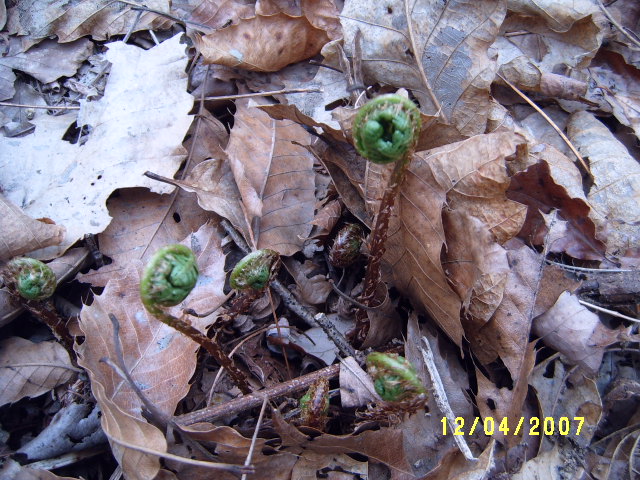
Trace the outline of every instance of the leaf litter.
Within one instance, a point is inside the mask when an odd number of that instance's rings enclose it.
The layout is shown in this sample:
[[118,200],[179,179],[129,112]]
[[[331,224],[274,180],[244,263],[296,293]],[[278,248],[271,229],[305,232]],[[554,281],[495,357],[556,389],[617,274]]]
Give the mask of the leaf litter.
[[[18,255],[67,260],[67,276],[76,279],[59,287],[55,302],[76,342],[73,359],[35,318],[4,313],[0,373],[5,387],[0,408],[0,439],[6,460],[0,471],[9,478],[98,478],[95,467],[75,463],[51,473],[14,454],[30,435],[67,435],[55,421],[46,428],[22,427],[20,410],[37,426],[71,405],[98,406],[109,445],[98,459],[103,470],[117,464],[126,479],[208,478],[212,471],[189,459],[225,464],[215,477],[235,479],[241,465],[252,465],[251,478],[504,478],[581,478],[631,478],[637,463],[637,372],[640,222],[638,218],[638,93],[637,28],[640,12],[622,0],[605,5],[595,2],[498,1],[462,2],[393,1],[373,6],[357,0],[222,2],[71,2],[63,12],[58,4],[39,10],[28,0],[8,2],[0,74],[2,140],[0,178],[3,197],[3,262]],[[370,392],[374,383],[355,358],[344,359],[337,378],[335,335],[350,337],[371,245],[369,237],[353,265],[341,270],[327,262],[335,231],[351,221],[372,228],[392,168],[368,163],[353,149],[352,124],[356,110],[370,98],[399,89],[420,105],[424,127],[391,215],[379,293],[382,305],[368,312],[367,348],[404,354],[429,392],[423,405],[388,404]],[[256,393],[243,396],[224,373],[193,341],[147,314],[137,294],[142,266],[158,247],[181,242],[195,250],[200,274],[195,290],[171,312],[210,337],[236,362]],[[252,250],[270,248],[286,258],[276,286],[252,299],[231,298],[226,276],[248,246]],[[299,397],[324,373],[332,386],[328,409],[313,410],[324,430],[299,425]],[[436,395],[449,405],[464,436],[455,442]],[[79,243],[87,246],[94,263],[88,268],[70,258]],[[2,291],[2,312],[20,311],[19,300]],[[567,136],[564,141],[539,112],[546,113]],[[425,363],[425,339],[433,351],[435,367]],[[109,313],[118,320],[117,342]]]

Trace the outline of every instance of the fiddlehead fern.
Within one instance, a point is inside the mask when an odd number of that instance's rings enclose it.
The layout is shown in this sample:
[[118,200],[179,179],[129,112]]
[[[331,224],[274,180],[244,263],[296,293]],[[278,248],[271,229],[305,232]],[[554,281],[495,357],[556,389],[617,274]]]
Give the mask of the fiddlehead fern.
[[189,248],[183,245],[176,244],[163,247],[154,254],[144,270],[140,285],[140,295],[145,308],[151,313],[156,316],[162,313],[163,308],[177,305],[184,300],[195,286],[199,274],[195,256]]
[[362,156],[375,163],[388,163],[403,160],[412,152],[416,145],[421,125],[420,113],[415,104],[408,99],[396,94],[389,94],[380,96],[370,101],[359,110],[353,122],[353,134],[356,148]]
[[377,352],[373,352],[367,356],[366,362],[369,375],[373,378],[376,391],[384,401],[394,402],[413,401],[420,395],[426,394],[426,390],[418,377],[415,369],[411,363],[402,356],[395,354],[388,354]]
[[184,300],[195,286],[198,278],[198,270],[196,258],[192,251],[184,245],[177,244],[163,247],[152,256],[143,273],[140,285],[140,294],[143,305],[157,319],[187,336],[200,345],[217,361],[220,366],[226,369],[230,377],[243,393],[250,393],[251,389],[244,374],[224,352],[220,346],[197,329],[188,323],[167,313],[164,308],[177,305]]
[[26,300],[44,300],[50,297],[55,291],[57,284],[56,278],[54,273],[49,266],[38,260],[25,257],[12,259],[6,266],[6,270],[5,281],[13,286],[18,294]]
[[[384,253],[389,221],[396,197],[418,140],[421,127],[420,112],[411,101],[399,95],[381,95],[362,106],[353,122],[353,135],[356,148],[361,155],[375,163],[384,163],[395,162],[387,187],[381,200],[369,241],[370,257],[365,275],[363,292],[361,298],[362,304],[372,307],[380,276],[380,263]],[[356,313],[356,325],[354,337],[356,344],[360,345],[365,341],[369,328],[367,313],[361,309]]]
[[241,259],[236,265],[232,271],[230,278],[230,285],[234,290],[251,291],[260,291],[267,287],[270,282],[275,276],[280,266],[280,257],[278,253],[269,249],[264,249],[251,252]]

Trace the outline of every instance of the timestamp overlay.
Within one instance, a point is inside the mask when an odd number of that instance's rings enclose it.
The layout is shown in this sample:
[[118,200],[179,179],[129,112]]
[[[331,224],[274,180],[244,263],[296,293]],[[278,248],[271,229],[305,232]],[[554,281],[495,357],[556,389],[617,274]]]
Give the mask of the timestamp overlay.
[[521,417],[517,420],[504,418],[498,422],[492,417],[475,417],[472,423],[467,422],[463,417],[455,417],[455,427],[450,425],[444,416],[441,420],[443,435],[472,435],[476,433],[491,436],[499,433],[516,436],[521,434],[550,436],[558,434],[563,436],[574,435],[580,435],[586,417],[533,417],[527,418]]

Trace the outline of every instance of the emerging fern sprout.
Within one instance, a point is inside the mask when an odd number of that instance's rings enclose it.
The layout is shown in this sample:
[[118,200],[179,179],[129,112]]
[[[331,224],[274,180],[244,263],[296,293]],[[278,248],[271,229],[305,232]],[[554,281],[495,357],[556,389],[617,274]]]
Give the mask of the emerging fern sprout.
[[140,296],[146,309],[155,316],[162,316],[164,308],[177,305],[185,299],[194,287],[197,281],[199,273],[195,256],[189,248],[180,244],[175,244],[163,247],[155,253],[145,268],[140,285]]
[[[370,256],[365,276],[361,302],[370,308],[375,303],[374,299],[380,278],[380,263],[384,253],[389,221],[398,191],[417,143],[421,127],[420,113],[414,103],[398,94],[380,96],[361,107],[353,122],[353,135],[356,148],[361,155],[375,163],[387,163],[394,162],[393,170],[379,206],[374,227],[371,233],[369,244]],[[354,341],[359,345],[363,344],[369,329],[369,322],[365,311],[361,309],[356,312],[356,327],[354,333]]]
[[420,113],[415,104],[408,99],[396,94],[389,94],[380,96],[370,101],[361,108],[355,118],[353,125],[353,134],[356,148],[362,156],[375,163],[387,163],[405,160],[413,151],[417,142],[421,124]]
[[13,286],[19,295],[27,300],[44,300],[52,296],[56,288],[57,284],[56,278],[54,273],[49,266],[38,260],[25,257],[23,258],[15,258],[8,262],[6,269],[5,281]]
[[344,226],[338,233],[335,238],[329,253],[329,262],[334,266],[340,268],[344,268],[352,264],[358,258],[363,241],[363,231],[360,225],[351,223]]
[[226,369],[231,379],[245,395],[250,393],[251,389],[244,374],[224,352],[219,345],[190,324],[165,312],[165,308],[177,305],[187,297],[196,284],[199,274],[195,255],[188,247],[178,244],[163,247],[154,254],[144,270],[140,285],[140,294],[142,302],[148,312],[164,323],[187,336],[207,350],[220,366]]
[[377,352],[373,352],[367,356],[366,361],[368,372],[373,379],[376,392],[380,395],[383,400],[390,402],[398,402],[413,401],[420,395],[426,394],[426,390],[419,379],[415,369],[412,364],[403,357],[396,354],[388,354]]
[[280,266],[280,257],[278,253],[269,249],[260,249],[252,252],[245,256],[237,263],[232,272],[230,278],[230,286],[236,290],[251,292],[259,292],[266,288],[270,282],[276,275]]

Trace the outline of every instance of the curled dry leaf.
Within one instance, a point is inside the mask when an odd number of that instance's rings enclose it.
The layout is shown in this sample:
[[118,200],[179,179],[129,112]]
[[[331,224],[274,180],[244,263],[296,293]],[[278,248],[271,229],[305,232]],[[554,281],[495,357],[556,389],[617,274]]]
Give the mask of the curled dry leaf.
[[[189,389],[189,380],[195,369],[198,344],[148,314],[142,304],[139,295],[139,274],[133,265],[118,276],[112,278],[101,295],[95,297],[93,304],[82,308],[80,326],[85,336],[85,342],[77,348],[79,362],[89,373],[93,393],[103,413],[102,426],[107,435],[156,450],[166,451],[167,446],[163,433],[144,419],[141,413],[141,403],[129,385],[99,359],[106,357],[117,363],[111,324],[107,315],[112,312],[119,321],[124,360],[133,378],[148,399],[164,414],[172,415],[178,402],[186,395]],[[197,311],[205,311],[223,300],[224,270],[224,255],[220,248],[220,239],[211,226],[205,226],[185,241],[194,249],[201,270],[198,283],[185,302]],[[151,480],[158,473],[159,459],[121,447],[114,443],[111,448],[127,478]],[[210,320],[207,318],[191,318],[191,324],[202,331]],[[180,317],[181,305],[169,310],[173,314]]]
[[[281,255],[288,256],[299,251],[310,232],[315,206],[315,186],[312,154],[301,145],[309,145],[311,136],[301,126],[286,120],[278,121],[272,119],[259,109],[238,104],[234,125],[226,151],[231,169],[240,193],[250,229],[257,249],[269,248],[278,251]],[[253,243],[251,236],[246,241]]]
[[594,183],[589,192],[588,197],[591,208],[589,216],[596,225],[596,235],[606,246],[607,254],[617,257],[630,257],[628,263],[638,266],[640,254],[640,165],[602,123],[588,112],[577,112],[571,116],[567,127],[569,136],[582,155],[588,158]]
[[5,261],[17,256],[36,250],[61,243],[65,235],[65,227],[42,221],[36,220],[23,213],[19,208],[2,195],[0,195],[0,228],[3,238],[0,244],[0,260]]
[[551,146],[540,144],[530,149],[531,159],[537,162],[512,177],[507,197],[528,206],[527,215],[524,225],[517,235],[525,241],[534,245],[545,245],[548,230],[542,214],[547,214],[557,209],[559,220],[567,222],[567,229],[565,235],[546,245],[549,252],[564,252],[576,258],[595,260],[603,259],[605,246],[596,237],[595,225],[590,218],[590,205],[582,189],[582,177],[579,170],[570,159]]
[[201,36],[195,36],[194,41],[196,47],[203,56],[206,64],[214,63],[256,71],[276,71],[288,65],[311,57],[319,53],[323,45],[330,41],[327,32],[314,26],[304,17],[294,17],[282,13],[274,15],[266,16],[257,15],[252,18],[240,20],[238,24]]
[[0,384],[4,387],[0,388],[0,405],[16,402],[24,397],[34,397],[47,392],[58,386],[70,381],[76,374],[64,347],[56,341],[48,341],[37,343],[18,337],[10,337],[0,341]]
[[[433,115],[440,113],[463,134],[468,136],[484,132],[490,106],[489,88],[497,69],[495,61],[489,58],[487,50],[495,39],[506,12],[506,1],[484,0],[469,2],[458,1],[438,2],[393,0],[371,6],[369,1],[347,0],[341,16],[347,54],[352,58],[355,35],[359,29],[362,33],[362,68],[366,81],[407,88],[416,95],[424,112]],[[412,34],[408,28],[407,9],[410,17]],[[433,92],[439,105],[435,105],[429,92]]]
[[605,347],[621,340],[622,330],[610,330],[601,323],[597,315],[579,303],[579,298],[564,291],[553,306],[543,314],[536,318],[533,323],[533,333],[542,339],[546,345],[563,354],[570,362],[584,367],[588,372],[595,373],[600,366]]

